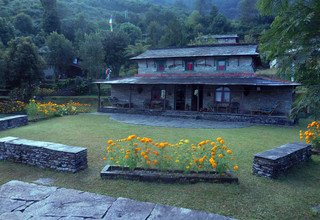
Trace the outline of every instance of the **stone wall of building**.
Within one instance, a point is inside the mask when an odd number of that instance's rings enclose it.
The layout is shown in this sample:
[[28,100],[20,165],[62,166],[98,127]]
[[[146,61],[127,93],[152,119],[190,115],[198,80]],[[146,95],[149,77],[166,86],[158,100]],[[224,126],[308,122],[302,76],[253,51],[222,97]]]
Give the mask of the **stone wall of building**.
[[295,124],[295,121],[290,120],[287,116],[276,116],[260,115],[238,114],[233,113],[233,114],[220,113],[210,112],[184,111],[180,111],[168,110],[164,111],[159,109],[143,109],[131,108],[133,109],[125,108],[115,108],[101,107],[97,112],[112,113],[138,114],[146,115],[159,116],[163,116],[177,118],[185,118],[200,119],[216,121],[239,122],[243,122],[256,124],[277,125],[288,125],[290,126]]
[[[259,92],[257,87],[229,86],[231,93],[230,102],[237,102],[240,104],[239,113],[243,113],[250,114],[252,110],[260,108],[272,108],[279,102],[274,114],[285,115],[289,115],[293,100],[293,87],[259,87]],[[166,90],[166,98],[170,107],[169,109],[175,109],[175,85],[136,85],[131,87],[131,102],[133,103],[133,107],[138,108],[144,108],[144,102],[151,99],[151,91],[153,87],[157,87],[162,90]],[[203,90],[203,104],[201,108],[210,109],[213,105],[215,98],[215,90],[221,86],[206,86],[202,86]],[[130,86],[124,85],[112,85],[111,96],[117,97],[118,99],[129,103],[130,95]],[[186,90],[185,96],[186,98],[185,104],[186,106],[185,110],[191,110],[193,93],[196,87],[189,85],[182,85]]]
[[36,141],[22,139],[15,137],[0,138],[0,160],[5,160],[32,165],[43,168],[49,168],[54,169],[59,171],[76,172],[83,169],[87,168],[87,149],[82,147],[68,146],[61,144],[48,142]]
[[[185,60],[181,58],[164,60],[160,61],[164,63],[165,67],[163,71],[157,71],[157,60],[138,60],[138,73],[141,74],[211,74],[220,73],[218,74],[224,73],[228,74],[229,73],[254,73],[253,64],[252,58],[248,56],[240,56],[238,57],[212,58],[197,58],[194,62],[194,70],[190,71],[185,70]],[[216,64],[218,60],[226,60],[226,70],[217,70],[217,64]]]
[[10,116],[2,118],[0,118],[0,131],[12,128],[23,126],[28,124],[28,119],[26,115],[16,115],[14,116]]
[[255,175],[267,177],[272,178],[277,178],[279,175],[284,174],[292,167],[298,164],[300,164],[310,159],[311,157],[311,145],[306,144],[302,143],[290,143],[281,146],[277,148],[260,153],[256,154],[254,158],[252,170]]

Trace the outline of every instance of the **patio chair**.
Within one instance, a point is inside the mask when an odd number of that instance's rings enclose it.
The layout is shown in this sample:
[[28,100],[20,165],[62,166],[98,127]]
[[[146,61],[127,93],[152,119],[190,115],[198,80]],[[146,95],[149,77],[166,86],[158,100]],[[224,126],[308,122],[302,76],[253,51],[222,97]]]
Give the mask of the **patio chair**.
[[273,114],[280,104],[279,102],[277,103],[272,107],[262,107],[257,109],[253,109],[251,110],[251,114],[263,114],[271,116]]
[[[115,107],[120,107],[125,108],[129,107],[129,102],[127,101],[122,101],[120,100],[116,97],[108,97],[107,99],[110,104]],[[131,107],[133,106],[131,102]]]

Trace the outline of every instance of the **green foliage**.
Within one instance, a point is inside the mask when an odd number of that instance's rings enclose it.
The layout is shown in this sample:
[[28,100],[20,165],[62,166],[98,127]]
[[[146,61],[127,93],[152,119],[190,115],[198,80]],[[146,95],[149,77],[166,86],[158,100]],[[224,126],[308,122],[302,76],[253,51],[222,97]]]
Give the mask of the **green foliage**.
[[319,51],[320,45],[320,2],[316,0],[312,0],[307,2],[303,1],[282,1],[260,0],[259,3],[260,10],[265,14],[273,14],[277,15],[269,30],[264,33],[261,39],[261,49],[268,60],[277,59],[280,67],[279,74],[282,78],[289,79],[293,77],[299,82],[306,86],[306,91],[301,99],[297,101],[295,111],[301,110],[303,106],[309,106],[313,111],[312,115],[319,118],[320,112],[320,102],[318,98],[319,94],[320,76],[320,55]]
[[6,85],[12,89],[16,88],[16,89],[24,91],[18,98],[22,100],[26,100],[30,98],[34,92],[42,77],[41,72],[41,67],[43,63],[42,59],[38,54],[38,50],[32,41],[30,37],[20,37],[13,40],[9,42],[8,52],[5,57],[6,64],[7,63],[5,72],[6,80]]
[[111,67],[112,73],[110,77],[115,78],[119,76],[120,69],[122,65],[126,62],[125,57],[125,51],[128,45],[128,38],[126,34],[122,32],[118,31],[112,32],[108,31],[110,32],[107,32],[103,41],[103,45],[105,52],[105,56],[104,60],[107,66],[107,67]]
[[127,34],[129,38],[129,42],[130,44],[134,44],[137,40],[141,40],[142,34],[141,29],[135,25],[129,22],[124,22],[126,23],[122,23],[119,27],[120,31],[121,31]]
[[41,3],[44,10],[43,21],[43,30],[48,34],[52,33],[53,32],[60,32],[61,28],[61,25],[60,20],[58,16],[57,9],[57,1],[55,0],[41,0]]
[[48,37],[46,41],[46,45],[47,45],[49,49],[49,53],[47,55],[47,60],[48,64],[54,66],[55,68],[56,78],[58,74],[63,74],[67,69],[72,62],[72,60],[74,57],[72,42],[66,39],[63,34],[59,34],[56,32],[52,32]]
[[102,45],[103,37],[103,33],[99,32],[95,33],[94,33],[87,35],[84,36],[84,40],[80,43],[79,50],[79,56],[82,60],[81,64],[83,68],[87,71],[87,78],[90,79],[98,79],[102,70],[105,69],[105,65],[104,61],[105,55],[105,51],[103,48],[103,43]]
[[10,22],[7,19],[0,17],[0,42],[2,42],[2,44],[7,45],[8,42],[13,38],[14,38],[14,28]]
[[15,18],[14,20],[14,24],[15,28],[21,32],[23,34],[29,34],[33,33],[33,27],[32,18],[28,15],[24,13],[19,13]]

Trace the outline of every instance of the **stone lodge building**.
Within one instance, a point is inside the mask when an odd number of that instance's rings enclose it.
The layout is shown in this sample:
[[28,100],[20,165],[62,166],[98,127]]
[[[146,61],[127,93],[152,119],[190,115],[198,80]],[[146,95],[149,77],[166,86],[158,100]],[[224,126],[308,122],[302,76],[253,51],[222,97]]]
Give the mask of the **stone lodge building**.
[[300,84],[276,79],[267,78],[255,75],[255,70],[261,63],[256,45],[250,44],[239,44],[236,35],[231,35],[229,40],[225,34],[222,42],[208,46],[196,46],[181,48],[155,49],[147,51],[133,58],[138,64],[138,74],[132,77],[118,79],[97,81],[98,87],[102,84],[111,84],[111,103],[114,108],[107,108],[99,105],[99,110],[105,112],[123,111],[126,107],[131,113],[144,113],[159,112],[176,115],[203,116],[208,119],[246,121],[261,123],[278,124],[288,124],[288,117],[293,103],[295,87]]

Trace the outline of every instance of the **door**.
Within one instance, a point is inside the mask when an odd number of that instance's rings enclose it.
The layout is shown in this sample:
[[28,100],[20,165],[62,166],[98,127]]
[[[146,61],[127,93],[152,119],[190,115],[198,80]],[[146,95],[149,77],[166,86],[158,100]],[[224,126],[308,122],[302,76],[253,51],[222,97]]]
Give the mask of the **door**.
[[[203,108],[203,87],[202,85],[196,86],[198,85],[193,85],[192,88],[192,92],[191,109],[193,111],[197,111]],[[199,104],[199,109],[198,107]]]
[[175,110],[185,110],[185,101],[186,93],[186,89],[184,85],[180,85],[182,86],[177,86],[175,89]]

